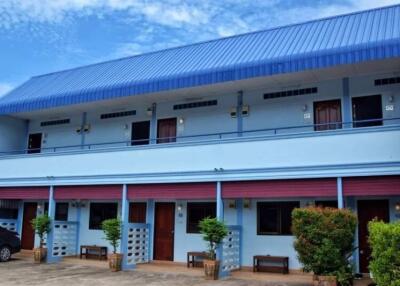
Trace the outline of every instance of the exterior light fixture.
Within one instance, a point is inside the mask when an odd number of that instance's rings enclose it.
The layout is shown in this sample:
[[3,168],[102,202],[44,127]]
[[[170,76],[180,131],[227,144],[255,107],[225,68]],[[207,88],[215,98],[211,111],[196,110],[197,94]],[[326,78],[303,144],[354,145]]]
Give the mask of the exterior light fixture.
[[389,96],[388,102],[389,101],[390,102],[394,102],[394,96],[393,95]]
[[397,202],[395,206],[395,208],[396,212],[400,213],[400,202]]
[[307,111],[308,110],[308,106],[309,105],[305,104],[304,105],[302,108],[303,112]]
[[184,124],[184,118],[179,118],[178,123],[180,124]]

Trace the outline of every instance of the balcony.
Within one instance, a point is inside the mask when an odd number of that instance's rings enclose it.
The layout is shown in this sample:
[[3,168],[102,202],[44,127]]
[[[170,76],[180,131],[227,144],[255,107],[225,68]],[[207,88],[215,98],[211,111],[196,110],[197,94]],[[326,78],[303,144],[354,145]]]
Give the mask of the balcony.
[[[152,138],[149,145],[132,145],[133,141],[107,142],[99,144],[54,147],[41,149],[41,153],[26,154],[28,149],[2,153],[0,159],[0,185],[40,184],[53,180],[55,184],[94,183],[133,183],[183,181],[198,181],[240,179],[262,179],[300,177],[312,177],[366,174],[380,172],[386,174],[391,174],[400,168],[400,118],[393,118],[355,122],[340,122],[316,125],[293,126],[281,128],[197,135],[168,138]],[[359,128],[352,127],[376,121],[382,122],[383,126],[374,126]]]

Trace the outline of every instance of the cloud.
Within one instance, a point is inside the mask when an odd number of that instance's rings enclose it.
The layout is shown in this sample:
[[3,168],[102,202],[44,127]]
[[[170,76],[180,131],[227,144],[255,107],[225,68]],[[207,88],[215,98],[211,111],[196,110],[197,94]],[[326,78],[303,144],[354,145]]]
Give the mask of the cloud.
[[14,88],[14,86],[12,84],[8,83],[0,83],[0,97],[4,96],[6,94]]

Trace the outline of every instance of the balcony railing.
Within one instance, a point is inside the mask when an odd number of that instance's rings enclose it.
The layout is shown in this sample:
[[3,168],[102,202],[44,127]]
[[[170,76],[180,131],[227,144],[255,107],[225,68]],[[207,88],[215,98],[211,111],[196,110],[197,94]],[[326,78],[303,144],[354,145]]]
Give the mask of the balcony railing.
[[342,129],[347,130],[360,130],[361,127],[400,127],[400,117],[394,118],[385,118],[344,122],[332,122],[320,124],[313,124],[290,126],[262,129],[239,131],[225,132],[202,134],[180,136],[172,137],[154,138],[134,140],[116,141],[78,145],[70,145],[50,147],[43,147],[39,149],[25,149],[2,152],[0,152],[0,156],[14,155],[18,155],[30,153],[53,153],[73,151],[84,150],[104,150],[125,147],[133,148],[141,146],[169,143],[196,143],[201,142],[210,143],[225,140],[243,138],[258,138],[277,137],[280,135],[304,136],[308,134],[319,134]]

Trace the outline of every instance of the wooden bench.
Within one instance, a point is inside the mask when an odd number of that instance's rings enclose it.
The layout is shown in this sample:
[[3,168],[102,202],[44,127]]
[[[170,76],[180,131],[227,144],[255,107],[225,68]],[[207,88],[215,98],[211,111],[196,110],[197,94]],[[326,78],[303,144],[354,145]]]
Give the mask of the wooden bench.
[[187,253],[187,266],[189,269],[191,264],[193,268],[196,267],[203,267],[203,262],[201,261],[196,260],[196,258],[204,259],[208,256],[206,252],[199,252],[193,251]]
[[289,258],[287,257],[278,256],[262,255],[257,255],[253,257],[253,272],[273,272],[277,273],[288,274],[289,272]]
[[81,260],[84,255],[86,259],[89,258],[96,258],[99,260],[107,260],[107,255],[108,251],[107,247],[102,246],[90,245],[84,245],[80,246],[80,258]]

